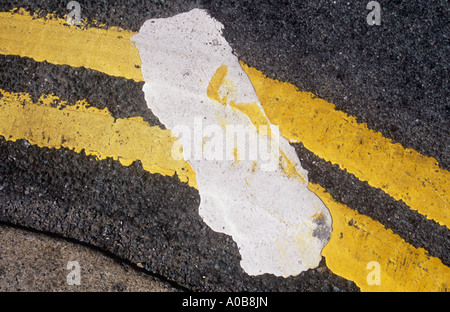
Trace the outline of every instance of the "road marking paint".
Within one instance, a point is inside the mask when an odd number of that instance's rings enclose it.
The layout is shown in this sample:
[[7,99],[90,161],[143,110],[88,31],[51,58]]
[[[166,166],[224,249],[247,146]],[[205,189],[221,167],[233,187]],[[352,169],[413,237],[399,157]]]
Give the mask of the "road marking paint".
[[113,27],[107,30],[96,28],[85,30],[75,26],[68,26],[66,20],[54,18],[46,20],[39,18],[35,19],[26,12],[20,9],[19,13],[0,12],[0,54],[28,56],[38,61],[47,61],[54,64],[61,65],[68,64],[73,67],[86,67],[114,76],[123,77],[137,81],[143,81],[140,68],[140,61],[137,49],[129,43],[133,32]]
[[[344,205],[337,202],[319,185],[310,183],[309,188],[315,192],[324,202],[332,214],[333,222],[333,230],[330,242],[325,247],[322,253],[326,260],[327,267],[336,274],[355,282],[362,291],[448,291],[450,286],[450,268],[444,265],[439,258],[428,256],[426,250],[422,248],[417,248],[405,242],[400,236],[393,234],[392,230],[386,228],[380,223]],[[367,268],[368,263],[375,261],[380,264],[380,285],[369,285],[366,278],[370,272]]]
[[[211,134],[200,133],[198,142],[206,150],[224,150],[226,154],[216,159],[185,157],[195,171],[201,200],[198,214],[215,231],[230,235],[237,244],[241,255],[241,267],[250,275],[271,274],[288,277],[318,266],[322,258],[321,251],[329,239],[331,231],[331,220],[329,212],[319,198],[307,188],[307,172],[302,168],[294,149],[285,138],[279,138],[273,143],[276,130],[266,117],[251,83],[221,32],[223,25],[208,15],[205,10],[195,9],[169,18],[148,20],[131,39],[138,48],[142,62],[142,71],[145,83],[143,88],[147,105],[163,124],[170,129],[175,129],[181,125],[189,127],[196,137],[197,120],[201,121],[204,129],[214,127],[217,140],[207,139]],[[276,161],[270,170],[264,169],[263,165],[269,165],[259,155],[256,160],[244,155],[253,146],[268,141],[270,145],[263,149],[270,153],[270,160]],[[227,126],[239,126],[247,128],[244,145],[234,145],[234,137],[227,133]],[[187,142],[180,136],[184,153],[196,142]]]
[[450,228],[449,192],[450,188],[450,173],[446,170],[439,167],[437,161],[431,157],[424,156],[412,149],[403,147],[398,143],[394,144],[391,139],[384,138],[381,133],[368,129],[367,125],[358,123],[356,118],[336,110],[334,104],[315,97],[312,93],[299,91],[297,87],[291,84],[268,78],[261,72],[242,63],[243,68],[249,76],[264,109],[271,122],[278,125],[282,136],[292,140],[296,140],[303,143],[306,148],[325,160],[339,165],[342,170],[346,170],[362,181],[367,181],[371,186],[379,188],[397,200],[402,200],[413,209],[442,225]]
[[[142,138],[151,146],[156,146],[151,159],[141,159],[144,169],[152,173],[160,173],[164,175],[171,175],[175,172],[182,174],[191,170],[187,162],[167,162],[173,142],[170,138],[168,132],[157,127],[151,127],[139,118],[122,119],[117,126],[120,133],[115,133],[109,130],[114,126],[114,119],[106,109],[100,110],[91,107],[84,101],[79,101],[78,106],[67,106],[55,96],[41,96],[41,103],[33,103],[29,94],[0,91],[0,134],[8,140],[15,141],[23,138],[38,146],[52,148],[68,147],[79,153],[84,149],[87,154],[95,155],[101,159],[112,157],[119,160],[125,166],[138,159],[137,155],[150,156],[142,150]],[[412,246],[378,222],[335,201],[321,186],[311,183],[307,186],[318,195],[330,210],[333,220],[333,230],[330,241],[321,252],[326,259],[326,263],[332,272],[356,283],[364,291],[402,290],[413,291],[427,290],[434,291],[448,291],[450,276],[449,269],[438,258],[427,256],[426,250]],[[381,286],[368,285],[366,277],[369,272],[366,268],[370,261],[380,262]],[[195,174],[192,170],[192,175],[186,174],[192,187],[197,188]],[[157,166],[161,160],[165,166]],[[127,140],[114,138],[115,134],[119,137]],[[156,140],[156,144],[152,144],[151,140]],[[53,107],[48,104],[53,102]],[[81,128],[82,132],[77,134]]]
[[[312,152],[324,159],[336,164],[372,186],[381,189],[397,200],[402,200],[413,209],[450,229],[449,195],[450,183],[450,172],[439,167],[436,159],[421,154],[383,137],[380,133],[368,129],[366,124],[359,124],[354,117],[335,110],[333,104],[317,98],[309,92],[301,92],[291,84],[270,79],[257,70],[240,63],[252,82],[260,101],[271,123],[279,126],[282,136],[293,142],[300,141]],[[94,29],[82,30],[64,25],[65,20],[59,19],[48,21],[34,18],[22,11],[19,15],[8,12],[0,13],[0,26],[3,30],[0,34],[0,53],[30,57],[38,61],[87,67],[112,75],[143,81],[140,69],[141,64],[137,49],[127,41],[134,33],[114,28],[107,30]],[[99,45],[103,47],[98,54]],[[50,37],[50,43],[45,42]]]
[[[168,176],[173,176],[176,172],[181,182],[188,182],[190,186],[196,187],[195,173],[190,166],[183,160],[174,160],[166,147],[177,143],[170,130],[163,130],[156,126],[152,127],[140,117],[135,117],[124,119],[114,119],[106,108],[102,110],[93,107],[89,107],[86,101],[79,101],[73,105],[66,106],[66,102],[53,95],[42,95],[37,103],[33,103],[29,94],[25,93],[10,93],[0,89],[0,134],[8,140],[24,139],[40,147],[58,148],[65,147],[80,153],[83,149],[87,155],[96,155],[100,160],[109,157],[120,161],[125,167],[138,159],[142,162],[144,169],[152,173],[157,173]],[[51,104],[59,107],[52,107]]]

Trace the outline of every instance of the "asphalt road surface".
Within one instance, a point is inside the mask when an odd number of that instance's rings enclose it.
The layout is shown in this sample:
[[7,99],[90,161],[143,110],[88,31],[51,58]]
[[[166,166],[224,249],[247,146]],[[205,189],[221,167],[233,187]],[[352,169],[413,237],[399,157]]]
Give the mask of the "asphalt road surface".
[[[335,224],[330,245],[326,247],[319,266],[295,276],[281,277],[270,274],[251,276],[241,268],[239,249],[232,237],[212,230],[198,214],[199,191],[176,176],[149,172],[144,161],[138,157],[125,166],[117,157],[99,157],[90,151],[91,146],[76,148],[62,141],[59,147],[44,145],[48,133],[42,133],[42,144],[31,135],[38,123],[44,125],[57,114],[50,109],[38,120],[37,113],[23,126],[27,129],[16,135],[17,121],[0,134],[0,223],[71,239],[104,251],[186,290],[201,291],[317,291],[416,290],[447,291],[450,280],[449,181],[450,115],[448,85],[449,29],[447,1],[381,1],[381,25],[367,25],[367,1],[121,1],[79,1],[84,25],[77,28],[82,36],[95,29],[109,29],[114,26],[135,34],[149,18],[165,18],[200,7],[224,25],[223,35],[241,62],[264,73],[263,82],[295,85],[297,92],[312,92],[313,97],[333,104],[332,114],[354,117],[350,123],[358,130],[366,123],[358,139],[363,147],[353,147],[345,156],[327,151],[325,147],[340,140],[351,140],[333,135],[331,128],[324,148],[316,147],[314,137],[291,141],[310,182],[325,192]],[[42,95],[54,94],[59,98],[49,105],[62,112],[83,99],[93,108],[100,110],[106,108],[115,121],[141,117],[149,127],[166,128],[147,106],[142,89],[144,82],[120,74],[114,75],[89,65],[57,60],[59,49],[69,44],[62,39],[59,46],[47,46],[47,41],[20,44],[26,36],[8,36],[8,30],[2,30],[0,37],[0,108],[8,106],[10,94],[27,93],[30,100],[21,99],[23,107],[40,101]],[[0,4],[0,12],[7,13],[13,10],[13,24],[19,15],[30,14],[35,18],[25,21],[48,23],[45,18],[52,12],[54,19],[65,20],[67,1],[7,1]],[[368,259],[381,263],[381,285],[368,285]],[[375,133],[382,139],[367,154],[374,156],[373,150],[388,150],[387,155],[367,160],[365,140]],[[314,121],[320,128],[331,122],[318,116]],[[270,96],[268,89],[259,91],[254,82],[258,96]],[[287,108],[293,114],[302,111],[293,104]],[[415,194],[426,194],[426,200],[414,199]],[[334,213],[342,213],[342,228]],[[404,169],[406,178],[393,178]],[[74,27],[65,25],[59,27],[67,32]],[[89,129],[89,122],[77,124]],[[313,120],[305,115],[304,124]],[[351,267],[352,260],[360,266]]]

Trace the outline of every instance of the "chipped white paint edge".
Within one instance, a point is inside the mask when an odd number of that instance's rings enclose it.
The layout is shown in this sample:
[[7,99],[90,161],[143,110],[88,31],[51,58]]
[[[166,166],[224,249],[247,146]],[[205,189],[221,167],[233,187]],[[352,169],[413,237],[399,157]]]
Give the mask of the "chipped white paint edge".
[[[230,46],[222,35],[223,25],[199,8],[170,18],[147,20],[131,41],[137,46],[142,62],[142,72],[145,82],[143,89],[147,105],[167,128],[174,129],[181,127],[192,130],[188,139],[185,134],[179,135],[184,154],[195,171],[201,199],[199,213],[205,223],[215,231],[230,235],[237,243],[242,258],[241,266],[250,275],[258,275],[266,273],[287,277],[318,266],[321,259],[321,251],[330,238],[331,228],[331,217],[329,211],[315,194],[307,189],[307,172],[302,168],[295,152],[286,139],[279,137],[279,148],[295,165],[295,170],[305,179],[303,183],[285,174],[279,165],[269,171],[261,169],[265,162],[242,159],[234,162],[232,153],[244,153],[241,148],[232,151],[225,149],[224,160],[207,160],[201,157],[188,157],[191,152],[189,143],[201,143],[204,151],[217,148],[219,140],[211,140],[212,137],[227,138],[224,125],[253,126],[247,145],[264,135],[258,133],[248,117],[240,111],[211,99],[206,95],[209,83],[219,67],[226,65],[228,69],[227,84],[219,90],[237,103],[257,103],[259,108],[263,111],[249,78],[242,69]],[[202,123],[203,132],[193,131],[200,119]],[[205,135],[205,128],[214,127],[214,134]],[[276,135],[276,127],[271,124],[272,136]],[[271,152],[279,153],[276,148]]]

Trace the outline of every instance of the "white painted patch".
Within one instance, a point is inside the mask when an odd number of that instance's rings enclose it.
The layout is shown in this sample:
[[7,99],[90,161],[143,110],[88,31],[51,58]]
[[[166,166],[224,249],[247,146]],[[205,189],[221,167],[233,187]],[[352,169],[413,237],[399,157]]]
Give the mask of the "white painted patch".
[[[201,199],[199,212],[204,221],[215,231],[231,235],[238,245],[242,257],[241,266],[250,275],[270,273],[280,276],[296,275],[310,268],[316,267],[321,259],[321,250],[328,241],[331,233],[331,217],[327,209],[316,195],[307,189],[307,173],[301,166],[294,150],[286,139],[277,136],[277,126],[271,125],[270,158],[253,160],[247,157],[241,147],[227,148],[227,144],[233,143],[226,131],[226,125],[241,125],[249,129],[247,146],[267,138],[262,131],[258,133],[247,115],[232,107],[232,103],[256,103],[257,108],[265,115],[251,83],[222,34],[223,25],[211,17],[203,10],[195,9],[187,13],[180,14],[170,18],[147,20],[132,40],[139,50],[142,63],[142,72],[145,82],[143,89],[148,106],[167,128],[178,131],[184,155],[195,171]],[[227,103],[220,103],[207,96],[208,84],[223,64],[229,69],[225,81],[220,87],[220,97],[227,95]],[[295,174],[288,174],[280,165],[280,156],[283,164],[288,158],[295,166]],[[206,157],[202,152],[210,155],[223,146],[223,157]],[[240,160],[233,159],[240,154]]]

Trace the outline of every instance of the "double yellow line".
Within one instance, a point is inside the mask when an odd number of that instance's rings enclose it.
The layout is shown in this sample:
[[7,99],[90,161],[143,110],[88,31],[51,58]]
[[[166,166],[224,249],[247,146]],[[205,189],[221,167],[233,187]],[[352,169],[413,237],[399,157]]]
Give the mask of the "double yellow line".
[[[316,98],[311,93],[301,92],[293,85],[267,78],[259,71],[242,64],[250,79],[271,123],[279,125],[281,133],[287,139],[296,139],[316,155],[341,167],[372,186],[379,188],[398,200],[402,200],[413,209],[449,228],[449,172],[439,167],[436,160],[397,144],[357,122],[355,118],[335,110],[333,104]],[[26,139],[32,144],[57,148],[65,147],[95,155],[100,158],[113,157],[126,166],[136,159],[142,160],[145,170],[166,175],[177,174],[181,179],[196,188],[195,175],[187,162],[173,160],[170,156],[170,149],[174,142],[169,131],[150,126],[140,118],[114,119],[107,110],[88,108],[83,100],[62,110],[49,106],[51,102],[63,102],[53,95],[42,96],[38,103],[33,103],[27,94],[1,91],[0,108],[0,134],[9,140]],[[330,210],[333,218],[333,231],[331,240],[323,251],[327,265],[333,272],[355,282],[362,290],[411,291],[446,290],[450,276],[450,269],[437,258],[429,257],[424,249],[413,247],[379,223],[335,201],[318,185],[310,184],[310,188],[320,196]],[[143,82],[138,51],[129,41],[134,32],[114,28],[106,29],[93,28],[86,30],[69,26],[61,19],[34,19],[23,11],[19,13],[0,13],[0,54],[19,55],[56,64],[91,68],[107,74]],[[380,263],[381,285],[369,285],[367,281],[367,263],[372,261]]]

